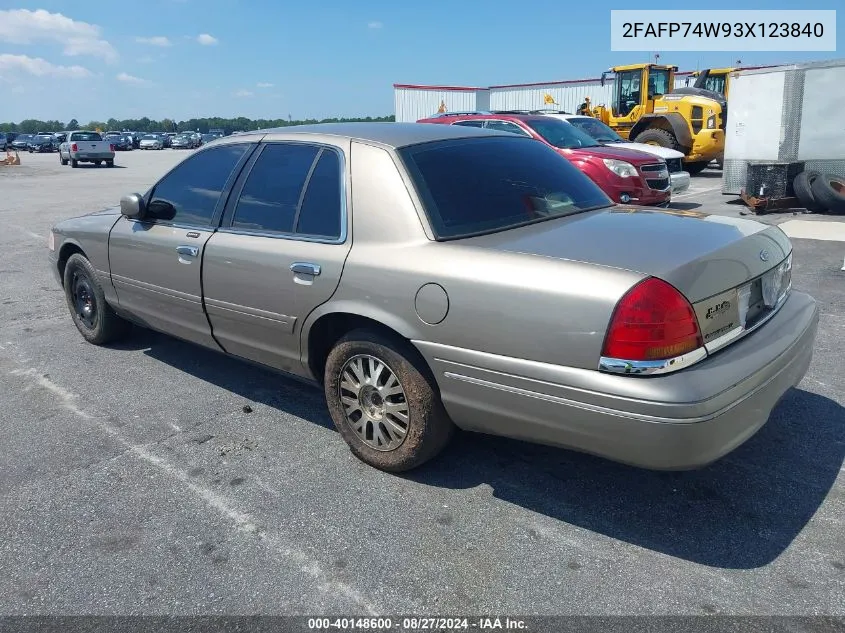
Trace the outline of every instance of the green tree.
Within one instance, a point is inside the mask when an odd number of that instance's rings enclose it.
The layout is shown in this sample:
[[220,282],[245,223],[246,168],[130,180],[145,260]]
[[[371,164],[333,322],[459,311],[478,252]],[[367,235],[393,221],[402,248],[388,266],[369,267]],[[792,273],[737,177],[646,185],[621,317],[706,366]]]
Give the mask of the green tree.
[[73,118],[67,123],[66,130],[66,131],[70,131],[74,130],[79,129],[79,122],[74,118]]

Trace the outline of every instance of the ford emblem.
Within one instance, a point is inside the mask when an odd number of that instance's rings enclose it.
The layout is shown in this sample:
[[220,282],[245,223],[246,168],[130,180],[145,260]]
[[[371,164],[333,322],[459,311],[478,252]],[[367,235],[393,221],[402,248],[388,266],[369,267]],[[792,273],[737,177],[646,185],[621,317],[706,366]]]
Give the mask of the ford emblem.
[[768,261],[770,256],[768,251],[764,249],[760,251],[759,255],[760,259],[764,262]]

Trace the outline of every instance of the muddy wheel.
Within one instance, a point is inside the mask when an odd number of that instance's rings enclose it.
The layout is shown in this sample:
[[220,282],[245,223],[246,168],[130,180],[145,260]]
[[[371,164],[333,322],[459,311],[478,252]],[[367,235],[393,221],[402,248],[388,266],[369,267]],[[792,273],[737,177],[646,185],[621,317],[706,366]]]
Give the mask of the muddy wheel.
[[324,379],[325,394],[329,410],[336,427],[355,455],[367,464],[386,471],[397,472],[409,470],[433,458],[446,446],[453,432],[453,425],[440,399],[433,376],[414,348],[408,342],[367,329],[359,329],[349,333],[338,341],[327,357]]
[[635,142],[649,144],[680,151],[676,137],[669,131],[658,128],[651,128],[644,131],[637,135],[635,139],[630,139]]

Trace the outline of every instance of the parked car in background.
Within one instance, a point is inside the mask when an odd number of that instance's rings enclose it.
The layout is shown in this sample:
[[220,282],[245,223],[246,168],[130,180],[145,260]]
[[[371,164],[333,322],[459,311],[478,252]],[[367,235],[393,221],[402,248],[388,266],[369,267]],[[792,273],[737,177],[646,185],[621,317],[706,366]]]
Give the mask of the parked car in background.
[[657,145],[627,141],[618,134],[611,128],[595,117],[583,115],[561,114],[554,113],[545,115],[564,120],[573,125],[590,136],[598,142],[604,145],[633,149],[662,158],[666,163],[669,172],[672,190],[672,194],[679,194],[689,189],[690,183],[690,174],[683,169],[683,153],[679,151]]
[[140,142],[139,148],[142,150],[161,150],[164,146],[162,140],[156,135],[152,134],[142,135]]
[[171,142],[171,147],[174,149],[193,149],[195,146],[192,136],[188,134],[179,134],[173,138]]
[[209,133],[207,134],[202,135],[201,140],[203,145],[210,142],[215,140],[220,137],[214,134]]
[[803,378],[811,360],[819,313],[814,299],[791,288],[792,245],[781,229],[754,221],[692,212],[615,205],[595,183],[551,146],[530,136],[467,126],[355,123],[288,127],[227,137],[198,150],[168,172],[145,194],[127,194],[116,208],[60,222],[49,232],[50,268],[64,290],[72,321],[85,340],[101,346],[127,336],[131,322],[312,381],[322,388],[333,422],[356,456],[379,469],[402,472],[435,456],[448,442],[454,425],[470,430],[567,447],[654,469],[684,469],[706,465],[736,448],[763,426],[782,395]]
[[158,135],[161,141],[164,148],[168,148],[171,146],[172,136],[166,133],[159,133]]
[[57,143],[57,145],[62,143],[63,142],[67,139],[67,133],[63,132],[58,132],[53,134],[54,137]]
[[6,133],[0,131],[0,151],[6,151],[8,146],[11,150],[11,140],[9,140]]
[[620,147],[603,146],[587,134],[567,122],[537,114],[492,114],[446,113],[421,120],[418,122],[476,127],[510,132],[535,139],[553,148],[557,153],[571,162],[603,189],[615,202],[651,206],[667,206],[671,199],[671,188],[668,170],[665,161],[653,155]]
[[133,148],[132,138],[126,134],[118,132],[108,132],[103,139],[113,145],[115,151],[131,151]]
[[12,148],[19,151],[24,151],[28,150],[29,143],[35,135],[29,134],[18,134],[14,139],[11,144]]
[[66,141],[59,146],[59,158],[62,165],[70,164],[72,168],[77,168],[80,163],[92,163],[99,166],[104,163],[109,167],[114,167],[115,145],[105,139],[96,131],[79,130],[70,132]]
[[59,145],[56,141],[52,134],[45,134],[41,135],[36,135],[30,139],[27,149],[30,153],[53,152],[57,150]]

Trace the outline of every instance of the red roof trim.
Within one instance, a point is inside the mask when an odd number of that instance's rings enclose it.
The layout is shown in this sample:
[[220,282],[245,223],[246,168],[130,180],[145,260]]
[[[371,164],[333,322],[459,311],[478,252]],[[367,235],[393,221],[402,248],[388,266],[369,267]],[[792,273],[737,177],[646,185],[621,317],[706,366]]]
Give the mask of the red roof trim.
[[430,90],[453,91],[473,92],[480,90],[485,90],[488,88],[461,86],[429,85],[403,84],[394,83],[393,86],[396,89],[407,89]]
[[[394,88],[429,90],[458,91],[472,91],[507,88],[539,87],[546,86],[569,85],[574,85],[600,82],[600,77],[586,79],[568,80],[512,84],[493,85],[486,88],[480,87],[454,86],[428,85],[400,84],[394,84]],[[752,70],[778,67],[778,65],[765,65],[763,66],[754,66],[740,67],[736,70]],[[690,76],[694,71],[679,71],[674,74],[677,76]]]

